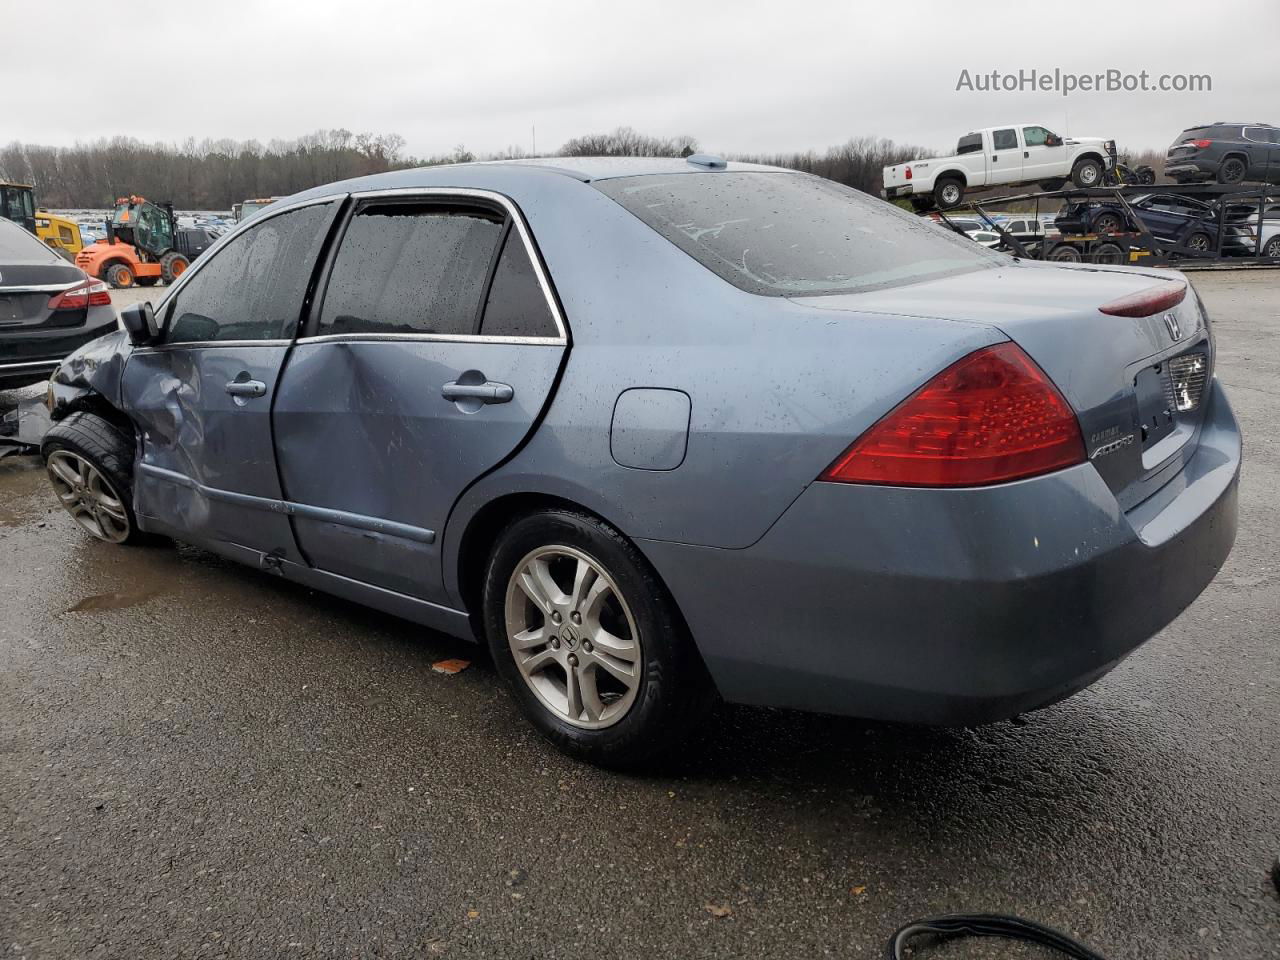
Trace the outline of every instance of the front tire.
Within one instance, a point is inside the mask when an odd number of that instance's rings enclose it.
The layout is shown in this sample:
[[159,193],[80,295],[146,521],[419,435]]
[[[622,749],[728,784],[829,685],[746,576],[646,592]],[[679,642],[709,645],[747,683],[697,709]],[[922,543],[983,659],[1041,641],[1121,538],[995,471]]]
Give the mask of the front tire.
[[134,287],[136,283],[136,277],[131,268],[123,263],[114,263],[106,270],[105,279],[113,288],[126,289]]
[[1090,158],[1083,158],[1074,165],[1071,176],[1072,182],[1079,188],[1090,188],[1099,186],[1102,181],[1103,169],[1101,164],[1096,159]]
[[132,471],[134,454],[133,438],[105,419],[86,412],[78,412],[57,423],[47,432],[42,442],[41,451],[51,483],[60,503],[85,532],[96,539],[119,544],[140,542],[145,537],[138,529],[133,507]]
[[1049,254],[1047,259],[1056,262],[1067,262],[1076,263],[1081,262],[1082,258],[1080,251],[1074,246],[1067,244],[1063,244],[1054,248]]
[[1280,235],[1272,238],[1264,245],[1262,255],[1271,258],[1280,258]]
[[1194,252],[1189,256],[1198,257],[1209,256],[1213,242],[1208,233],[1198,232],[1193,234],[1185,240],[1183,245],[1192,250]]
[[500,534],[486,570],[482,599],[485,635],[495,663],[528,721],[559,749],[578,759],[616,769],[643,766],[689,733],[700,708],[709,701],[707,674],[671,598],[643,556],[616,530],[592,516],[567,509],[552,509],[520,517]]

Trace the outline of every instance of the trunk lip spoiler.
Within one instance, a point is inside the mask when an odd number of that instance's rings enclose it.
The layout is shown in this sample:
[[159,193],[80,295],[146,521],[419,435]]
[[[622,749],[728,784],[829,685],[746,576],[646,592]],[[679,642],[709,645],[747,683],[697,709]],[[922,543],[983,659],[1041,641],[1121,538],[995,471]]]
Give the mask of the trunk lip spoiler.
[[1139,318],[1149,316],[1172,309],[1182,303],[1188,292],[1189,284],[1185,281],[1165,281],[1124,296],[1098,307],[1099,312],[1112,316]]

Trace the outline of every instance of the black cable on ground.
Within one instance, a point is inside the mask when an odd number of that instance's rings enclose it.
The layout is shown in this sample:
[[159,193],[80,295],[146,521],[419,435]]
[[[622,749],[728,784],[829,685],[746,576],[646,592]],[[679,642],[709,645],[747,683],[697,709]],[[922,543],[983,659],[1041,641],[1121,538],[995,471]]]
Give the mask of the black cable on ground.
[[1050,948],[1077,960],[1106,960],[1103,956],[1073,938],[1035,922],[1007,915],[989,914],[955,914],[922,919],[901,927],[889,940],[886,954],[887,960],[905,960],[903,951],[908,942],[918,936],[932,936],[942,940],[965,936],[1002,938],[1022,941]]

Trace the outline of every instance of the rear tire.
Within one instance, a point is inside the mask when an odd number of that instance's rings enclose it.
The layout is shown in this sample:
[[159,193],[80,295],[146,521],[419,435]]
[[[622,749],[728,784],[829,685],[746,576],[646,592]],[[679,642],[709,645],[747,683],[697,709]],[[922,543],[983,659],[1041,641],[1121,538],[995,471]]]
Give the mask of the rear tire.
[[962,202],[964,194],[964,183],[956,177],[945,177],[936,183],[934,191],[934,200],[939,209],[945,210],[954,208]]
[[161,277],[166,285],[172,285],[186,270],[190,264],[189,259],[184,255],[176,251],[170,251],[164,254],[160,261]]
[[136,286],[136,277],[131,268],[123,263],[114,263],[107,268],[104,278],[113,288],[128,289]]
[[138,529],[133,507],[132,473],[135,450],[134,440],[119,427],[96,415],[77,411],[54,425],[43,438],[41,451],[54,491],[60,502],[84,532],[97,539],[112,543],[138,543],[146,538]]
[[1072,262],[1076,263],[1081,262],[1082,258],[1078,249],[1071,245],[1065,243],[1054,248],[1049,254],[1047,259],[1051,261],[1060,262]]
[[1120,232],[1123,226],[1123,222],[1119,215],[1109,213],[1104,213],[1096,218],[1093,225],[1094,232],[1102,234],[1111,234]]
[[1223,161],[1218,170],[1217,179],[1220,184],[1237,184],[1243,182],[1248,171],[1244,160],[1239,157],[1231,156]]
[[[543,736],[568,755],[587,762],[615,768],[640,768],[670,750],[697,725],[697,717],[711,699],[709,678],[671,597],[643,556],[620,533],[593,516],[567,509],[548,509],[516,519],[499,536],[485,572],[482,605],[485,636],[494,661],[525,716]],[[626,651],[626,656],[610,658],[609,650]]]
[[1280,235],[1272,238],[1263,246],[1262,257],[1280,258]]
[[1071,175],[1072,182],[1079,188],[1090,188],[1097,187],[1102,183],[1103,167],[1095,158],[1085,158],[1078,161],[1073,167]]

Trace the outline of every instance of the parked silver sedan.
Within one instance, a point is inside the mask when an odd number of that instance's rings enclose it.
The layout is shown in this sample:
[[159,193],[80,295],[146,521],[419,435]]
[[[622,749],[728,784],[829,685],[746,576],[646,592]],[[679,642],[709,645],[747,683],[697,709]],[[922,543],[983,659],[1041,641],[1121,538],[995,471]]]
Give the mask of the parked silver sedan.
[[106,512],[122,503],[125,523],[105,540],[163,534],[453,634],[482,639],[529,720],[567,752],[599,763],[636,764],[671,746],[712,698],[908,721],[959,724],[994,720],[1057,701],[1100,677],[1194,600],[1222,565],[1234,541],[1241,437],[1214,368],[1213,332],[1198,297],[1179,273],[1024,263],[928,225],[879,200],[808,175],[697,156],[682,160],[582,159],[429,167],[329,185],[280,201],[220,241],[158,304],[125,311],[126,332],[99,340],[65,362],[54,380],[47,459],[75,458],[100,475]]

